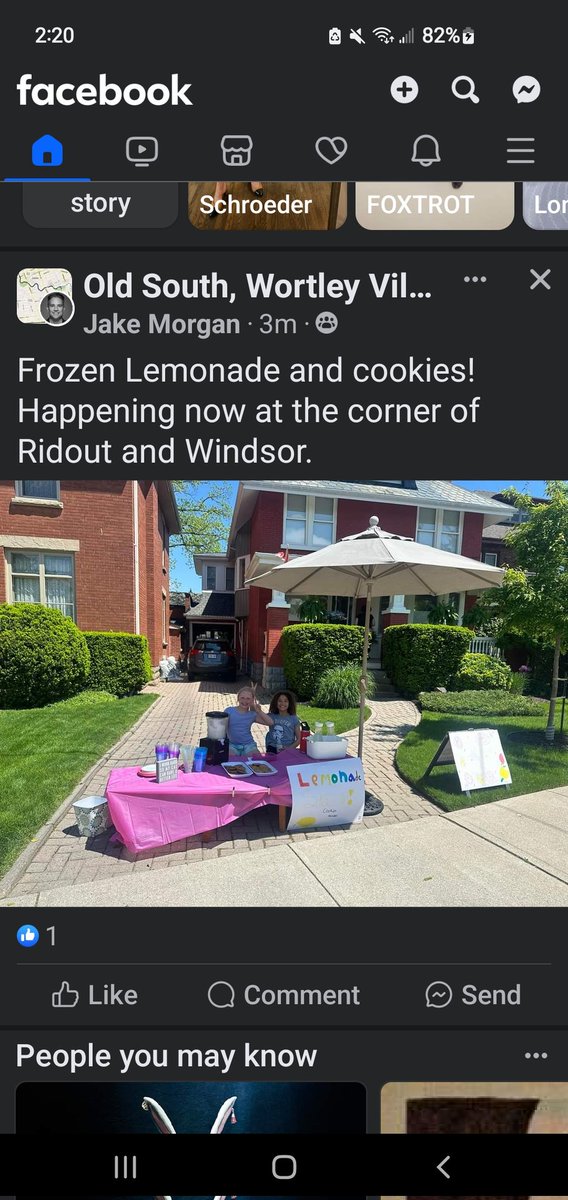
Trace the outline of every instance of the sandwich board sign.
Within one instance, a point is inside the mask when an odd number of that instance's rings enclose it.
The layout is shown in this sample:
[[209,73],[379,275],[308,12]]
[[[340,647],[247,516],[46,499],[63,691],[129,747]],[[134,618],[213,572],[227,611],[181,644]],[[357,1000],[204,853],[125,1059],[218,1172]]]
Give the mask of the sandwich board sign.
[[305,765],[287,767],[292,794],[292,809],[288,830],[303,831],[323,826],[351,825],[362,822],[365,798],[363,766],[359,758],[326,761],[306,759]]
[[473,790],[501,786],[510,786],[512,779],[498,731],[494,729],[474,729],[462,731],[451,731],[446,734],[424,775],[428,775],[434,767],[451,763],[455,764],[462,790],[468,794]]

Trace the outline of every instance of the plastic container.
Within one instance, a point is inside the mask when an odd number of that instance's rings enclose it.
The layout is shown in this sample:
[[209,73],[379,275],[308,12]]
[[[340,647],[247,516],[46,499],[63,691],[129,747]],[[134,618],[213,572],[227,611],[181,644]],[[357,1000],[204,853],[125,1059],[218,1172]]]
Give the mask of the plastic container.
[[348,743],[347,738],[322,736],[318,741],[314,738],[309,738],[307,744],[307,754],[310,758],[318,760],[328,760],[345,758],[347,754]]
[[108,804],[104,796],[84,796],[73,805],[80,837],[94,837],[107,831],[112,824],[109,813]]
[[326,731],[326,735],[330,737],[335,737],[335,723],[331,721],[325,723]]
[[155,756],[157,761],[164,760],[168,758],[168,745],[165,743],[160,743],[155,745]]
[[320,741],[323,736],[323,722],[317,721],[314,726],[314,739],[316,742]]
[[180,755],[183,771],[186,773],[191,773],[193,766],[195,751],[195,747],[187,745],[182,745],[180,748]]
[[193,771],[197,773],[203,772],[206,763],[207,753],[206,747],[199,747],[195,750],[193,762]]

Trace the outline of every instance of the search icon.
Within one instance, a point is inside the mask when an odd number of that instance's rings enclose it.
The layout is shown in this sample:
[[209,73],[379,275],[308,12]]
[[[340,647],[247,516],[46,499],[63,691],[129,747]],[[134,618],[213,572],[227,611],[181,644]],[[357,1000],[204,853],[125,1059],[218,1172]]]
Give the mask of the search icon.
[[463,75],[454,79],[451,86],[453,95],[459,99],[469,99],[475,104],[479,104],[479,98],[475,91],[475,82],[471,77]]

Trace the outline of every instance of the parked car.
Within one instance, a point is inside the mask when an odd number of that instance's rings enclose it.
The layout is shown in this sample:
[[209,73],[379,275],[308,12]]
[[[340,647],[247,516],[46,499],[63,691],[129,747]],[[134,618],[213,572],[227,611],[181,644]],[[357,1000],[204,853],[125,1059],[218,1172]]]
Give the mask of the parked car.
[[188,680],[200,676],[217,676],[234,681],[237,673],[237,663],[234,651],[230,643],[226,640],[209,638],[202,636],[196,639],[188,656],[187,665]]

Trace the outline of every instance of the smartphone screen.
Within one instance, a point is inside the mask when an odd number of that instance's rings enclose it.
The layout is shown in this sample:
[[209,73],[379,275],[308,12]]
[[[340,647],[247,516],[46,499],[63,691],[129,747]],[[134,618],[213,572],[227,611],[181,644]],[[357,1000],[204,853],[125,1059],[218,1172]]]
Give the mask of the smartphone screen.
[[562,124],[567,18],[561,11],[526,19],[513,5],[339,5],[155,7],[69,5],[13,9],[3,34],[0,259],[2,397],[0,508],[0,1193],[12,1198],[209,1197],[478,1198],[566,1197],[566,911],[568,901],[568,484],[566,470],[565,370],[568,198]]

